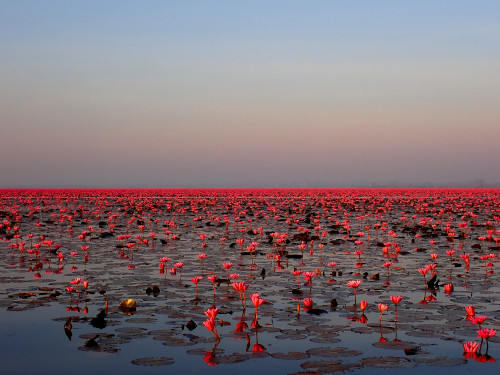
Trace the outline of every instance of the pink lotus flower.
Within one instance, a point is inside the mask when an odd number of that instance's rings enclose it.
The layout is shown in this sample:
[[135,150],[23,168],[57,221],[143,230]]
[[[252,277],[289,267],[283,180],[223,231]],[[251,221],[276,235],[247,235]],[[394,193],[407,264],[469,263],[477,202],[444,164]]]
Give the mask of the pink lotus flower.
[[313,302],[312,298],[307,298],[303,300],[304,307],[306,311],[311,310],[313,306]]

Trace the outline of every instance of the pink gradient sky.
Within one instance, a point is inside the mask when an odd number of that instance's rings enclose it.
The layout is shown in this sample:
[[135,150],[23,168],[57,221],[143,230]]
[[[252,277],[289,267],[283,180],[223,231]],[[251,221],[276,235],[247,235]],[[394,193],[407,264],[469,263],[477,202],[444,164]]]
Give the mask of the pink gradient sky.
[[0,150],[0,187],[322,187],[408,185],[417,186],[500,185],[500,49],[500,3],[486,0],[479,6],[467,1],[402,3],[398,1],[343,3],[319,1],[306,4],[298,1],[254,2],[247,4],[225,1],[147,2],[148,6],[130,1],[49,2],[23,1],[4,3],[0,21],[0,43],[3,49],[0,67],[0,119],[2,139]]

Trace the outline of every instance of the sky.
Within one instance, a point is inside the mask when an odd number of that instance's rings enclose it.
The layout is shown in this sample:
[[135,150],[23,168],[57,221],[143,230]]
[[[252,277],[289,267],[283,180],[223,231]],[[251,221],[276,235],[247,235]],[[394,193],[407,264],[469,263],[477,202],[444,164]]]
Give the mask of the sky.
[[142,1],[0,0],[0,187],[342,187],[369,186],[500,186],[500,4],[497,0],[469,1],[297,1],[293,0],[259,1]]

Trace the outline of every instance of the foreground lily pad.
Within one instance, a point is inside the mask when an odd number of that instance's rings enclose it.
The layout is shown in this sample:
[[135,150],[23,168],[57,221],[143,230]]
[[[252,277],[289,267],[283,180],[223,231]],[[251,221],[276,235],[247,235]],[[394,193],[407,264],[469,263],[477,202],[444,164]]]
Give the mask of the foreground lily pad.
[[352,357],[357,356],[362,354],[362,352],[355,350],[350,350],[344,347],[320,347],[318,348],[310,349],[305,352],[312,356],[327,357],[331,358],[332,357]]
[[378,368],[382,369],[399,368],[409,368],[416,367],[416,363],[407,358],[401,357],[396,357],[390,356],[392,357],[370,357],[361,359],[361,364],[366,367]]
[[446,367],[451,366],[458,366],[467,363],[467,360],[464,358],[449,358],[445,356],[441,355],[426,354],[422,354],[414,357],[414,359],[417,363],[429,365],[434,366]]
[[166,357],[146,357],[142,358],[138,358],[131,361],[132,364],[142,366],[164,366],[174,364],[175,362],[172,358]]
[[276,353],[271,354],[272,358],[287,360],[295,360],[306,359],[310,357],[311,356],[307,353],[299,352],[293,352],[283,353],[278,352]]
[[324,360],[318,361],[311,361],[305,362],[300,365],[302,369],[309,370],[315,370],[320,373],[333,373],[337,372],[340,373],[345,372],[349,372],[353,370],[361,368],[361,365],[354,363],[344,363],[339,360],[334,361]]

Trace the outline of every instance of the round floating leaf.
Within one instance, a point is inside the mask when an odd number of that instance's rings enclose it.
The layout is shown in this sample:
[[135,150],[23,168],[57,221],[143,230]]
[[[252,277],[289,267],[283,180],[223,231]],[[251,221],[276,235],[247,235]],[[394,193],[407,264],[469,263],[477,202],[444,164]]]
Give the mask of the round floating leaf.
[[360,364],[348,363],[343,363],[339,360],[334,361],[324,360],[318,361],[311,361],[305,362],[300,365],[304,370],[310,370],[314,369],[319,372],[322,373],[349,372],[353,370],[361,368]]
[[276,353],[272,353],[271,355],[273,358],[287,360],[297,360],[306,359],[310,357],[310,355],[306,353],[300,352],[294,352],[282,353],[278,352]]
[[372,344],[374,347],[384,349],[391,349],[396,350],[403,349],[411,347],[415,347],[418,345],[412,342],[396,340],[392,340],[390,341],[386,341],[376,342]]
[[310,338],[309,342],[310,341],[316,343],[321,343],[319,344],[325,343],[332,344],[341,342],[342,341],[338,338],[329,336],[326,336],[321,335],[314,337]]
[[409,359],[402,357],[370,357],[368,358],[363,358],[360,363],[365,367],[369,367],[385,369],[396,368],[411,368],[417,365]]
[[154,318],[149,318],[133,317],[125,320],[125,322],[130,323],[152,323],[156,322],[156,319]]
[[172,337],[170,338],[168,338],[168,340],[163,342],[162,344],[166,346],[189,346],[194,345],[197,343],[189,341],[185,341],[184,339]]
[[144,333],[145,330],[146,332],[146,328],[138,327],[120,327],[115,330],[116,332],[132,334],[137,334]]
[[173,359],[168,357],[147,357],[143,358],[138,358],[131,361],[132,364],[142,366],[163,366],[170,365],[175,363]]
[[329,357],[329,358],[334,357],[350,357],[357,356],[362,354],[362,352],[355,350],[350,350],[344,347],[318,347],[320,348],[315,348],[307,350],[306,353],[312,356]]
[[449,358],[445,356],[441,355],[425,354],[421,354],[413,358],[417,363],[435,366],[445,367],[462,365],[467,363],[467,360],[464,358]]

